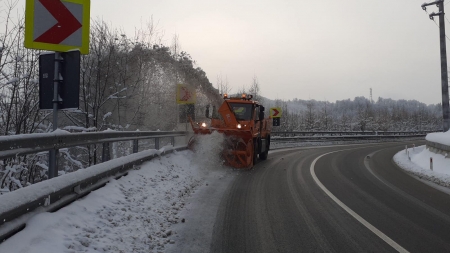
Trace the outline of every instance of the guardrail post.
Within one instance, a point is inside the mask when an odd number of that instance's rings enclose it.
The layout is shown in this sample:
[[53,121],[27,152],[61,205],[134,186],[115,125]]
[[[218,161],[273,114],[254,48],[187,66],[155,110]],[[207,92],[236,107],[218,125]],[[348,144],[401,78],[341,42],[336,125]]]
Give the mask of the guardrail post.
[[430,168],[432,172],[433,170],[433,160],[431,156],[430,158]]
[[133,153],[137,153],[138,151],[138,146],[139,148],[138,144],[138,140],[133,140]]
[[159,143],[160,145],[160,141],[159,137],[155,137],[155,149],[158,150],[159,150],[159,145],[160,147]]
[[53,149],[49,151],[49,164],[48,175],[48,179],[50,179],[58,176],[58,167],[57,165],[58,161],[57,157],[58,153],[58,149]]
[[102,153],[102,162],[105,162],[110,160],[110,144],[109,142],[105,142],[101,145],[103,146]]
[[174,146],[175,144],[175,138],[173,137],[171,137],[171,145]]

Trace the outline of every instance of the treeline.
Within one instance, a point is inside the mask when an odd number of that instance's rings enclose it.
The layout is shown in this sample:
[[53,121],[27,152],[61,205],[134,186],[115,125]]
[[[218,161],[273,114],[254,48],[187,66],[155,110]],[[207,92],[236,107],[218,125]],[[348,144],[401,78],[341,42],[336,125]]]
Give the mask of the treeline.
[[[80,110],[60,112],[60,128],[69,130],[90,131],[101,131],[109,128],[115,130],[158,130],[174,130],[178,121],[176,116],[177,106],[175,101],[176,85],[181,84],[197,89],[198,104],[204,104],[219,99],[218,93],[209,81],[205,73],[192,59],[186,52],[178,52],[176,44],[171,46],[154,44],[155,36],[152,25],[148,31],[139,31],[132,40],[112,28],[102,21],[93,21],[91,27],[90,54],[82,56],[81,67],[80,100]],[[38,90],[38,62],[40,51],[24,49],[23,44],[23,27],[20,23],[10,28],[7,23],[6,32],[0,39],[1,46],[0,53],[0,135],[9,135],[40,132],[47,132],[51,127],[51,111],[40,111],[38,107],[39,103]]]
[[[169,45],[162,44],[162,35],[151,21],[136,31],[132,37],[112,27],[102,20],[92,20],[91,24],[90,43],[90,54],[81,56],[80,106],[79,110],[59,111],[58,127],[71,132],[115,130],[177,130],[176,86],[181,83],[197,91],[197,104],[202,105],[216,103],[220,100],[219,93],[209,81],[205,73],[195,62],[188,53],[181,51],[177,35]],[[43,133],[52,131],[52,112],[39,110],[38,60],[42,51],[24,48],[24,18],[15,16],[18,1],[2,2],[0,16],[2,20],[0,32],[0,136],[35,133]],[[46,152],[34,155],[24,156],[6,160],[0,163],[0,194],[46,179],[48,160]],[[100,162],[101,144],[61,150],[59,162],[60,174],[87,167]],[[120,155],[118,150],[113,156]]]
[[371,101],[364,97],[357,97],[352,100],[348,99],[334,102],[295,99],[287,101],[275,100],[276,101],[264,100],[271,106],[277,106],[282,108],[283,112],[280,127],[275,127],[274,131],[407,131],[438,130],[442,129],[442,109],[440,104],[433,105],[429,105],[413,100],[396,100],[380,98],[376,101]]

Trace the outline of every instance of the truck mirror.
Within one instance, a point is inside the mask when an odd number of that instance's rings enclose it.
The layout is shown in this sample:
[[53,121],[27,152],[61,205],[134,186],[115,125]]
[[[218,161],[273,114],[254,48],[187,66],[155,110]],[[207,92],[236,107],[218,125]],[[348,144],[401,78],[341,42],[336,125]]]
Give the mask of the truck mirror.
[[208,118],[209,118],[209,105],[206,106],[205,117]]
[[217,119],[218,117],[216,107],[217,106],[213,105],[212,110],[213,110],[212,113],[212,118]]
[[260,110],[259,113],[259,120],[263,120],[264,118],[264,111]]

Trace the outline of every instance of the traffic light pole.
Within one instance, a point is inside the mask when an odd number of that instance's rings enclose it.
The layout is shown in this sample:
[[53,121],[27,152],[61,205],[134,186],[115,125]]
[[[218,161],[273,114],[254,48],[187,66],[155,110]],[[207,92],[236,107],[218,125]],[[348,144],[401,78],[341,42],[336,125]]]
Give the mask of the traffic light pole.
[[444,8],[444,0],[438,0],[431,3],[426,3],[422,4],[422,8],[426,11],[426,6],[433,5],[437,5],[439,9],[439,13],[431,13],[429,16],[432,21],[434,16],[439,16],[440,41],[440,47],[441,69],[442,100],[443,120],[443,128],[444,132],[448,131],[450,126],[450,117],[449,102],[448,79],[447,59],[446,46],[445,24],[444,15],[445,15]]

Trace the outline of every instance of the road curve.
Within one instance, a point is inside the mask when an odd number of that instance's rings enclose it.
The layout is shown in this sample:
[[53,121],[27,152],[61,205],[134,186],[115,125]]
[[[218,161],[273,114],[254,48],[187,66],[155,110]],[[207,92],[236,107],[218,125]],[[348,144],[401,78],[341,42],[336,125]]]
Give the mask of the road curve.
[[210,252],[409,252],[450,252],[450,196],[431,187],[410,176],[398,168],[392,161],[393,155],[406,146],[404,142],[393,143],[354,145],[288,150],[271,153],[268,160],[258,163],[253,170],[240,172],[227,190],[221,202],[214,226]]

